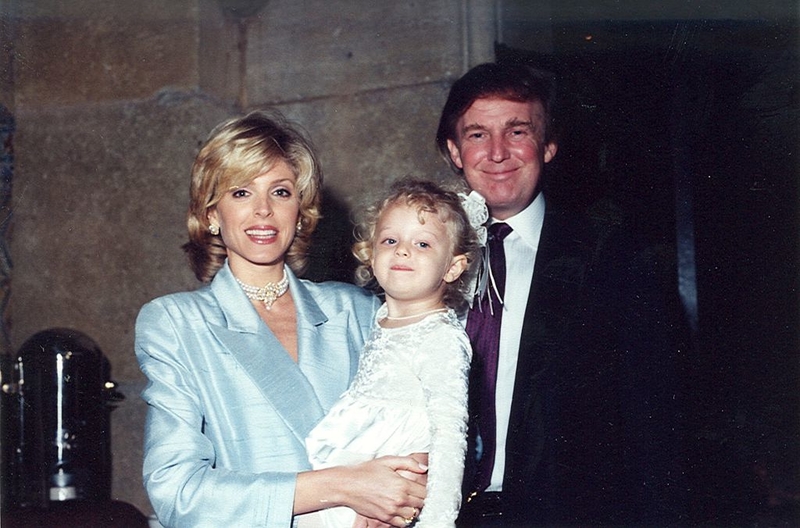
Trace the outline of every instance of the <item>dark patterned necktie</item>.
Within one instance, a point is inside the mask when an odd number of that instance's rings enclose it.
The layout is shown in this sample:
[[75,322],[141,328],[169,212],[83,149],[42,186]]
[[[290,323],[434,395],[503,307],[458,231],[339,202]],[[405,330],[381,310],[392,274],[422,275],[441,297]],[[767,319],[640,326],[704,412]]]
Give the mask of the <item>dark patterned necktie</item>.
[[472,383],[478,387],[471,386],[471,396],[477,401],[477,430],[482,442],[482,455],[478,463],[474,490],[483,491],[490,483],[495,454],[496,430],[495,392],[502,309],[506,271],[503,241],[513,229],[507,223],[494,223],[489,228],[488,252],[491,274],[486,291],[479,303],[475,303],[468,315],[466,330],[471,342],[476,359],[474,366],[478,370],[472,378]]

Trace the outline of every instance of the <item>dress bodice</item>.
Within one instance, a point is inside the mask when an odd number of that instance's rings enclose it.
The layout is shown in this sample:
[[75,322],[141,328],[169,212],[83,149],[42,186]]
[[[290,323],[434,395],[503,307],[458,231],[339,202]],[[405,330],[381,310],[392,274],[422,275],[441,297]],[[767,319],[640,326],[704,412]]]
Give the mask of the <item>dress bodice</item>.
[[417,525],[421,528],[437,526],[453,526],[458,511],[466,438],[467,402],[467,381],[472,349],[462,326],[453,310],[432,314],[417,322],[398,328],[383,328],[377,323],[387,315],[385,304],[378,311],[371,335],[362,353],[356,375],[349,388],[307,438],[310,460],[315,467],[357,463],[384,455],[403,455],[426,451],[429,455],[428,487],[425,505]]

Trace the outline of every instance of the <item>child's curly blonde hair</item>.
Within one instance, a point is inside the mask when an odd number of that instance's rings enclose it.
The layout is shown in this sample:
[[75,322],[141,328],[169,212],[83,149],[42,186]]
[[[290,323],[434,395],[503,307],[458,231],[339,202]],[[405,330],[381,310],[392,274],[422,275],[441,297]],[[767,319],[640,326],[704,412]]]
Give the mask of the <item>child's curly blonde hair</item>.
[[435,182],[408,176],[393,183],[386,194],[364,210],[358,219],[356,231],[356,242],[353,247],[353,253],[359,263],[355,273],[355,280],[358,285],[369,288],[381,293],[382,289],[375,279],[371,264],[373,252],[375,230],[380,217],[387,206],[399,203],[417,208],[419,214],[425,213],[436,214],[447,227],[453,243],[453,256],[464,255],[467,260],[467,268],[457,280],[446,285],[443,303],[459,312],[466,309],[468,298],[471,293],[471,279],[477,271],[475,264],[478,260],[479,250],[478,238],[475,229],[471,225],[462,205],[459,189],[448,190]]

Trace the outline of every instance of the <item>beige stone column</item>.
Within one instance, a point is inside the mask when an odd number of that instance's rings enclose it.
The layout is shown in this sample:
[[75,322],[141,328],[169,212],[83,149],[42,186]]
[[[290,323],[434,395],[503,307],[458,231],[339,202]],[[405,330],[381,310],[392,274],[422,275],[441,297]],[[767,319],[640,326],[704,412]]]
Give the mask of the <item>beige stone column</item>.
[[502,0],[462,0],[463,40],[463,73],[478,64],[495,60],[494,46],[498,39],[499,16],[502,5]]

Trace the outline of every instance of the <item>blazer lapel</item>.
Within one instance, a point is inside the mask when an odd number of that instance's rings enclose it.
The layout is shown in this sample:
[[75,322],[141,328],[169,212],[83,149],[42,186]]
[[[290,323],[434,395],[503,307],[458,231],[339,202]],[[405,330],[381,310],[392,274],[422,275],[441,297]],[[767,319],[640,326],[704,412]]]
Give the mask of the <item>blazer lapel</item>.
[[226,318],[226,326],[209,324],[210,329],[241,365],[244,371],[260,390],[266,400],[270,403],[301,442],[323,415],[323,411],[314,388],[256,312],[238,285],[227,264],[218,272],[210,287]]
[[360,345],[350,341],[349,312],[341,311],[326,314],[316,302],[307,288],[295,276],[290,274],[290,286],[297,309],[298,335],[298,360],[300,369],[310,383],[315,388],[319,404],[325,410],[329,409],[338,398],[348,387],[357,367]]

